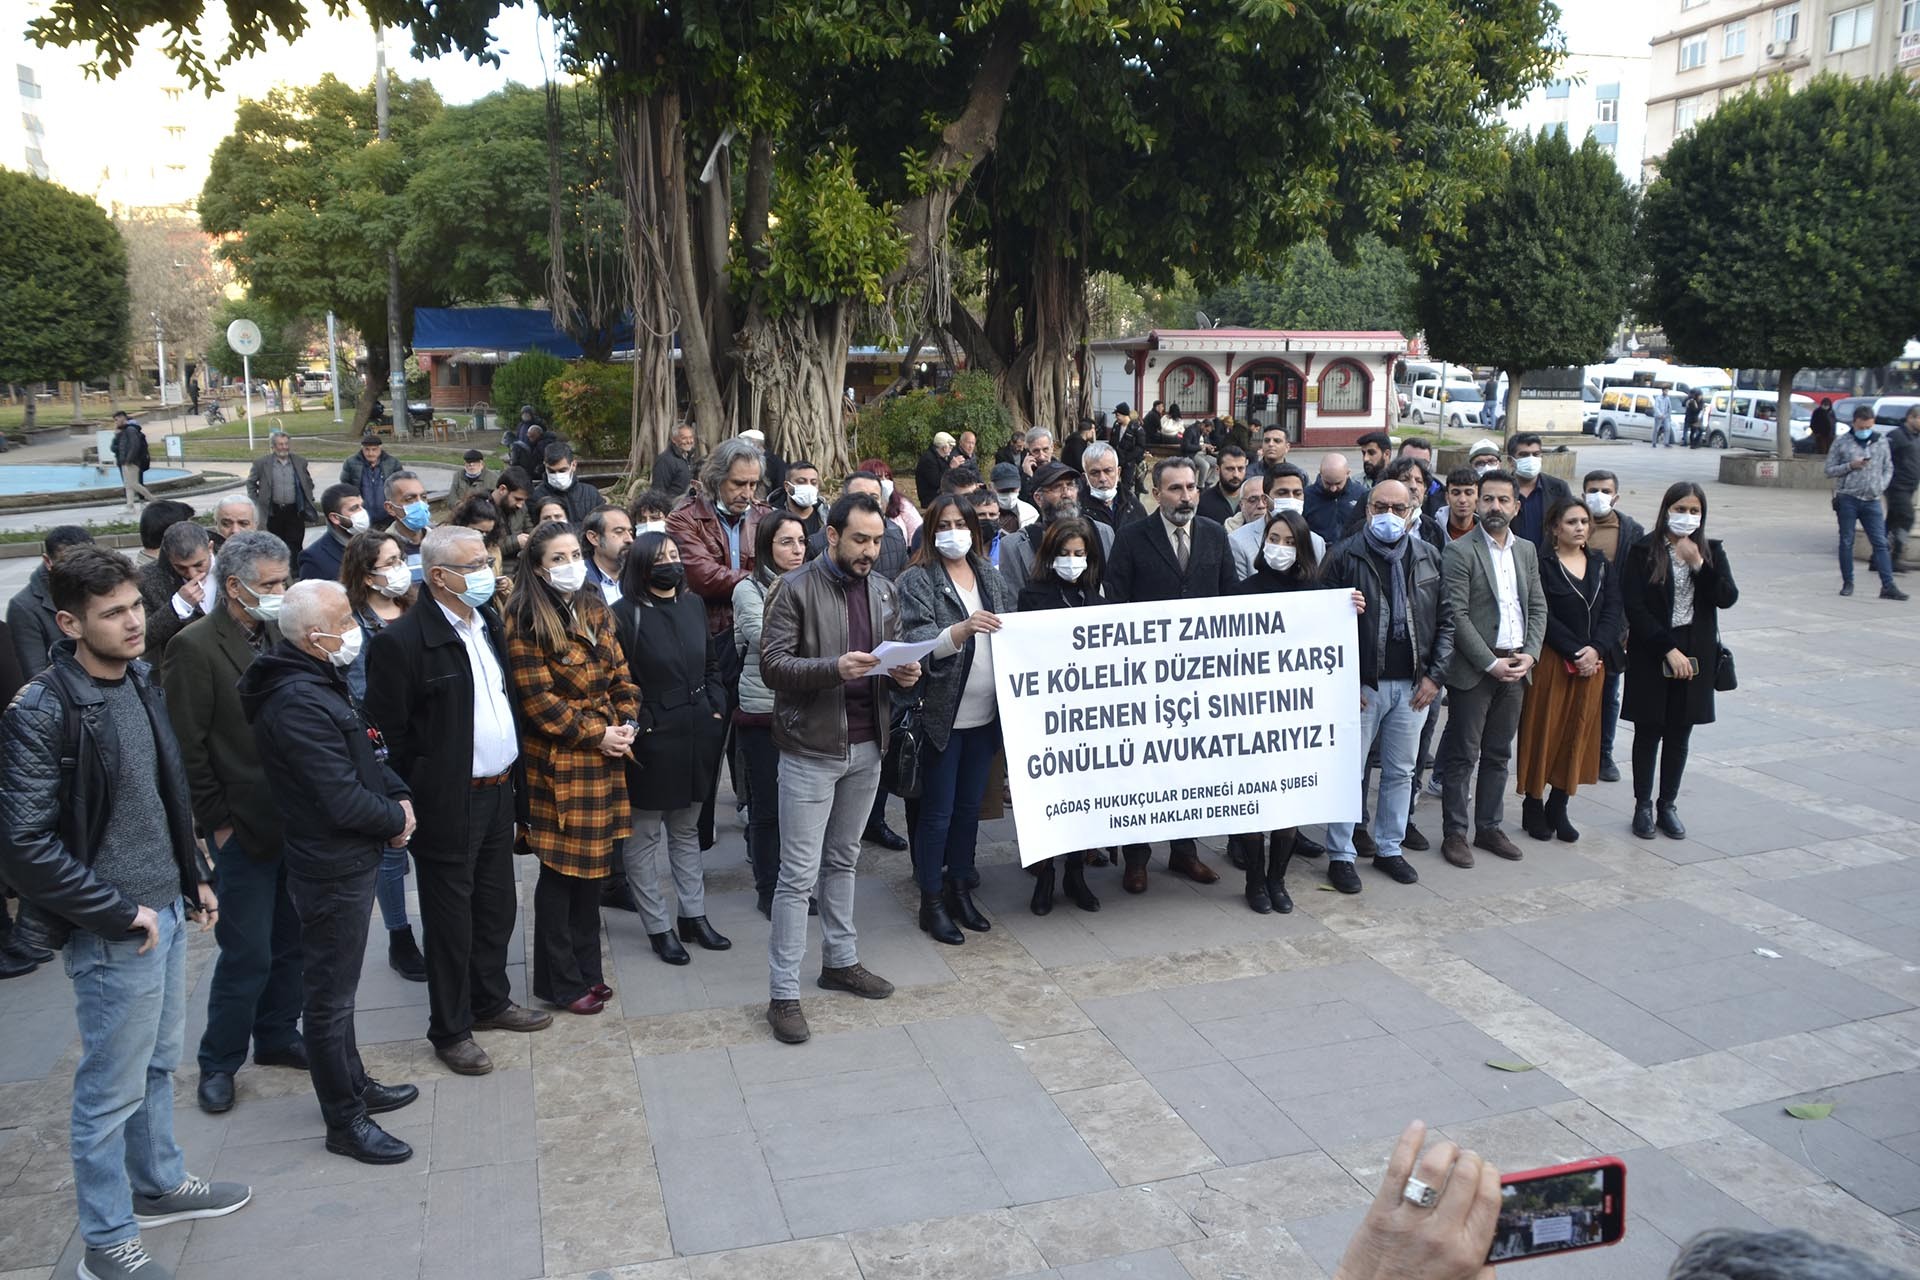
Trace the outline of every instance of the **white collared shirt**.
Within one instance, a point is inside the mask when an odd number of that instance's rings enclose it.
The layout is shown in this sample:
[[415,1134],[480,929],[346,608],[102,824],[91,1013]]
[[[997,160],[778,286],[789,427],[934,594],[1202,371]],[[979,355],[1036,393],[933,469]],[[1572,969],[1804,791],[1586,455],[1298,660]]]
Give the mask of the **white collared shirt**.
[[1498,629],[1493,644],[1494,649],[1520,650],[1524,647],[1526,622],[1519,600],[1514,552],[1515,536],[1509,525],[1505,546],[1497,545],[1490,533],[1480,530],[1489,548],[1494,571],[1494,583],[1498,605]]
[[491,779],[507,771],[519,756],[517,732],[506,690],[503,670],[488,641],[484,622],[477,608],[465,621],[436,597],[435,602],[464,644],[470,664],[474,689],[473,735],[471,777]]

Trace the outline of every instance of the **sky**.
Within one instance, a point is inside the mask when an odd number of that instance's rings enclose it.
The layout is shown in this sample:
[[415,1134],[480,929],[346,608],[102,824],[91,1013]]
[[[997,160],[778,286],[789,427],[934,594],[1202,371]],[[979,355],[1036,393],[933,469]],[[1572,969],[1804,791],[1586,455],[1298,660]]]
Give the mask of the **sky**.
[[1652,36],[1656,10],[1653,0],[1559,0],[1562,10],[1561,26],[1566,35],[1568,49],[1575,52],[1608,54],[1647,54]]

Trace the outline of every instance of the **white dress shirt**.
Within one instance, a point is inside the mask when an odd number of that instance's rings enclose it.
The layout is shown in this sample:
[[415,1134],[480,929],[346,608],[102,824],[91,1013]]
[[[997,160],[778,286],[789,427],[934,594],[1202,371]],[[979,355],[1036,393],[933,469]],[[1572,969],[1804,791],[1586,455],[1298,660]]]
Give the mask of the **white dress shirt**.
[[1488,545],[1494,570],[1494,583],[1498,604],[1498,629],[1493,644],[1494,649],[1519,650],[1525,648],[1526,620],[1519,601],[1513,542],[1515,537],[1509,526],[1505,545],[1497,544],[1491,534],[1481,531]]
[[435,602],[463,642],[470,663],[474,693],[473,733],[471,777],[488,779],[508,771],[519,755],[517,733],[501,666],[488,641],[485,625],[477,609],[465,621],[436,597]]

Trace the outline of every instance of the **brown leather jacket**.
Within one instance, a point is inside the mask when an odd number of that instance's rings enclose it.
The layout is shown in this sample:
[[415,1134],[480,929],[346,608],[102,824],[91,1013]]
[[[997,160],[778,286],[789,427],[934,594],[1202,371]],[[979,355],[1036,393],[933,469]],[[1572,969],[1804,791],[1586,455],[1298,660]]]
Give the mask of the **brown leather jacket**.
[[706,602],[709,636],[718,636],[732,628],[732,597],[735,586],[751,575],[754,565],[754,549],[758,523],[771,509],[757,500],[748,511],[740,535],[740,569],[731,569],[728,539],[709,496],[697,492],[691,500],[669,514],[668,531],[679,547],[688,585]]
[[[759,671],[774,695],[772,737],[779,750],[840,760],[848,758],[845,688],[836,664],[849,649],[846,589],[828,566],[828,556],[820,556],[776,581],[766,600]],[[874,645],[900,638],[900,621],[894,585],[875,573],[866,579]],[[882,671],[873,675],[875,704],[880,710],[878,746],[884,755],[887,744],[890,679]]]

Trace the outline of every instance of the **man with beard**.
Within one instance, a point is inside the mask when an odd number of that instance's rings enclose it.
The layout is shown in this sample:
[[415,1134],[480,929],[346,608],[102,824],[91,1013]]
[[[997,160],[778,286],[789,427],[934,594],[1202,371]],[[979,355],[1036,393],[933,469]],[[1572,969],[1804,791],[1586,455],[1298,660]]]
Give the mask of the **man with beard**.
[[[999,572],[1016,596],[1030,576],[1040,543],[1048,527],[1056,521],[1081,515],[1078,472],[1058,461],[1045,464],[1035,475],[1034,495],[1040,518],[1023,529],[1001,549]],[[1108,524],[1094,521],[1104,552],[1110,555],[1114,540],[1114,531]]]
[[1110,443],[1096,442],[1087,446],[1083,454],[1083,482],[1081,488],[1081,508],[1087,517],[1113,530],[1144,517],[1145,513],[1116,446]]
[[1284,426],[1276,423],[1261,427],[1259,455],[1250,463],[1248,475],[1269,475],[1279,468],[1287,464],[1287,457],[1290,450],[1290,443]]
[[1223,524],[1236,514],[1240,491],[1247,477],[1248,461],[1245,451],[1235,445],[1228,445],[1219,452],[1217,459],[1217,483],[1201,495],[1198,506],[1198,515]]
[[1374,431],[1361,435],[1357,442],[1363,460],[1363,476],[1369,488],[1386,478],[1386,469],[1390,461],[1393,447],[1390,436],[1386,432]]

